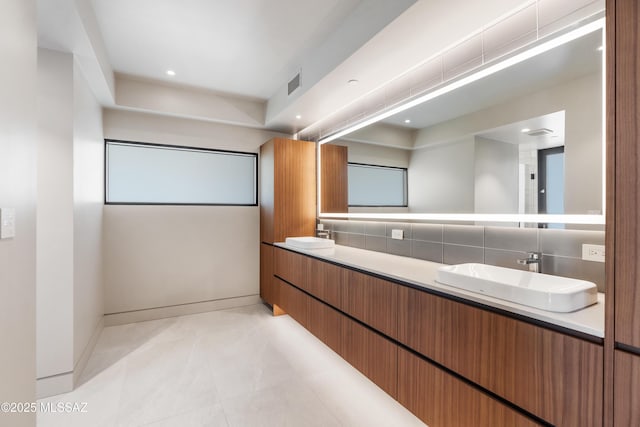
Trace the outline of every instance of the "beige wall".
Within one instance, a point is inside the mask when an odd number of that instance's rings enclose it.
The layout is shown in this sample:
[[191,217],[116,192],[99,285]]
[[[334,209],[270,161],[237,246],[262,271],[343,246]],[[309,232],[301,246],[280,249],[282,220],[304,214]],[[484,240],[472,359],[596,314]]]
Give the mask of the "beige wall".
[[[4,0],[0,17],[0,26],[3,36],[0,51],[5,66],[0,69],[0,207],[14,207],[16,211],[16,238],[0,241],[0,402],[32,402],[35,398],[35,301],[36,183],[36,114],[37,56],[36,3],[32,0]],[[0,424],[15,427],[35,425],[35,414],[0,414]]]
[[[104,208],[105,313],[109,314],[255,295],[259,294],[259,207],[179,206],[129,206],[109,205]],[[105,138],[256,152],[260,145],[277,134],[254,129],[147,114],[112,110],[105,110],[103,115]]]
[[474,213],[518,213],[519,189],[519,151],[517,145],[479,137],[475,137],[475,162],[474,195],[475,199],[474,208]]
[[73,268],[73,304],[74,320],[73,329],[74,335],[73,360],[76,376],[82,369],[80,358],[84,355],[85,360],[92,348],[91,341],[93,335],[98,332],[104,312],[104,296],[102,248],[104,186],[103,185],[104,149],[102,121],[102,110],[76,62],[73,69],[74,83],[73,162],[73,225],[74,229],[73,250],[74,261]]
[[74,257],[73,178],[73,117],[74,113],[73,84],[73,55],[44,49],[38,49],[38,152],[37,265],[37,377],[42,378],[71,372],[74,366],[73,353],[73,291]]
[[565,212],[572,214],[585,214],[602,209],[602,114],[600,108],[593,108],[602,104],[602,92],[601,73],[596,73],[575,80],[568,83],[550,88],[531,94],[526,97],[492,107],[420,130],[416,135],[415,147],[418,148],[450,141],[456,141],[464,137],[512,123],[558,111],[565,110]]
[[455,142],[416,150],[412,151],[408,172],[409,206],[410,212],[423,213],[473,213],[474,207],[475,151],[475,142],[473,137],[467,137]]
[[103,182],[104,151],[102,125],[102,111],[72,54],[38,48],[38,173],[37,246],[37,360],[38,396],[43,397],[71,390],[92,348],[92,337],[98,334],[104,312],[103,302],[102,243]]

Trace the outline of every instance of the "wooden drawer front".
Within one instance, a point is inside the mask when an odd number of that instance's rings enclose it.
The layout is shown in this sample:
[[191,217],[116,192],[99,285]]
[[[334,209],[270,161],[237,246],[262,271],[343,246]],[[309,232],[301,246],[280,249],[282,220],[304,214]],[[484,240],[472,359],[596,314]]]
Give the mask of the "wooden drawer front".
[[274,268],[273,261],[273,246],[261,243],[260,248],[260,297],[268,303],[271,304],[277,303],[276,300],[275,290],[276,288],[273,282],[273,272]]
[[309,297],[298,289],[279,279],[274,277],[274,280],[278,288],[279,304],[282,309],[305,328],[309,330],[311,317],[310,308],[310,297]]
[[640,426],[640,356],[635,355],[618,350],[615,350],[615,357],[614,412],[614,425],[619,426]]
[[399,340],[420,353],[545,420],[560,426],[597,426],[602,424],[603,385],[603,350],[602,346],[493,313],[405,287],[400,287],[399,300],[401,311],[399,322]]
[[308,290],[311,294],[333,306],[339,309],[342,308],[341,300],[343,284],[346,280],[348,270],[326,262],[311,258],[307,258],[306,263],[306,274],[308,285]]
[[398,349],[398,401],[427,424],[431,427],[456,427],[481,426],[494,427],[535,426],[539,425],[525,416],[431,364],[403,349]]
[[308,290],[306,275],[306,256],[293,252],[276,247],[274,249],[275,254],[274,269],[274,274],[302,289]]
[[342,341],[341,337],[342,331],[342,321],[344,315],[321,302],[310,297],[306,297],[310,299],[310,322],[309,331],[333,350],[340,355],[342,355]]
[[389,340],[344,316],[342,323],[342,357],[396,400],[397,398],[397,362],[398,346]]
[[393,338],[397,337],[397,319],[398,285],[377,278],[353,271],[348,271],[347,280],[343,287],[342,304],[343,311],[375,329]]

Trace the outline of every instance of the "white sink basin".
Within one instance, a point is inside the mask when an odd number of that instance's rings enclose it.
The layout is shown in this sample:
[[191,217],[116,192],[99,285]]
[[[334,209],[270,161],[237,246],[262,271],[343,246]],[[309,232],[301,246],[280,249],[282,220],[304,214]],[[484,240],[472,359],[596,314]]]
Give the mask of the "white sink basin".
[[288,237],[284,240],[287,245],[302,249],[320,249],[333,248],[335,244],[334,240],[324,238],[314,237]]
[[597,288],[595,284],[586,281],[556,276],[475,263],[439,267],[437,274],[437,282],[516,303],[554,312],[569,312],[581,309],[597,302]]

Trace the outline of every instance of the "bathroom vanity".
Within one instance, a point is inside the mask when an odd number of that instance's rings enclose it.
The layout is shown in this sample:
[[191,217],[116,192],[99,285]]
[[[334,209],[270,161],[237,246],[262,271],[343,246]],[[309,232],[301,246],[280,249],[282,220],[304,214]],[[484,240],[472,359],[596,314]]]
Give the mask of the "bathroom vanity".
[[569,313],[555,313],[520,305],[440,284],[435,281],[437,269],[441,264],[336,245],[333,249],[306,250],[278,243],[273,246],[274,305],[291,316],[379,386],[429,425],[448,426],[602,425],[603,375],[604,296],[599,294],[597,303],[582,310]]

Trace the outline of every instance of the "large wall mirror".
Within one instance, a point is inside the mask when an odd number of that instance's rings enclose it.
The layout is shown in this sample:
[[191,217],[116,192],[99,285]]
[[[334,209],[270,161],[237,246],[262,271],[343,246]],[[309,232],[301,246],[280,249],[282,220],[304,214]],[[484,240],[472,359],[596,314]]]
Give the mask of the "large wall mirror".
[[604,20],[587,23],[579,33],[566,32],[542,48],[541,43],[517,53],[528,57],[440,94],[402,111],[320,145],[320,216],[400,218],[505,221],[512,224],[530,223],[530,227],[554,221],[571,224],[604,224]]

